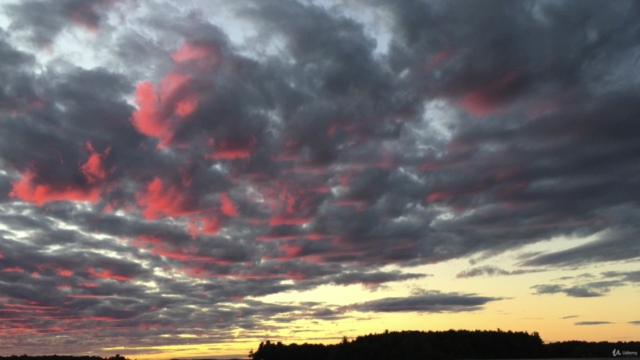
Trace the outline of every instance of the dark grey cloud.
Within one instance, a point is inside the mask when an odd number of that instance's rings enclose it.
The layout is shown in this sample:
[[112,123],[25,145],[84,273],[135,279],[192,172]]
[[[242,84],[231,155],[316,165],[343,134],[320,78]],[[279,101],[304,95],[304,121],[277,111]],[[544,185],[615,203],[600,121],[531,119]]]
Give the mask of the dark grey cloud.
[[553,279],[553,281],[563,281],[570,280],[579,281],[583,279],[592,279],[596,278],[596,276],[592,274],[588,273],[584,273],[576,276],[563,276],[559,278]]
[[378,288],[382,284],[392,282],[414,279],[420,279],[428,276],[429,275],[414,273],[401,273],[396,271],[394,272],[381,272],[367,273],[347,272],[341,273],[331,278],[331,283],[338,285],[342,285],[361,284],[367,288],[374,289]]
[[640,248],[635,240],[638,234],[637,229],[620,229],[603,234],[601,238],[595,241],[565,250],[541,255],[525,261],[522,264],[526,266],[573,266],[596,262],[617,261],[637,258],[640,253]]
[[640,325],[640,321],[632,321],[628,322],[629,324],[636,325]]
[[524,269],[508,271],[491,265],[486,266],[478,267],[470,269],[463,271],[456,275],[457,278],[468,278],[482,276],[501,276],[518,275],[543,271],[545,270],[536,269],[524,270]]
[[552,294],[563,293],[568,296],[575,297],[595,297],[602,296],[602,294],[586,288],[576,287],[567,288],[560,285],[536,285],[531,288],[536,289],[536,294],[540,295],[543,294]]
[[502,300],[502,298],[485,297],[474,294],[444,293],[433,291],[407,297],[396,297],[384,298],[348,306],[348,310],[354,310],[364,312],[428,312],[432,313],[451,312],[461,312],[481,310],[483,306],[490,302],[495,301]]
[[576,315],[571,315],[569,316],[565,316],[560,319],[567,319],[579,317]]
[[636,283],[640,282],[640,271],[619,272],[617,271],[609,271],[601,273],[601,277],[602,276],[606,278],[621,278],[618,280],[631,283]]
[[[537,1],[522,3],[513,3],[506,1],[491,1],[481,8],[471,1],[449,2],[416,0],[399,3],[391,3],[384,1],[370,1],[385,9],[393,16],[399,36],[393,37],[391,50],[396,66],[431,65],[434,91],[449,96],[462,96],[469,92],[487,88],[483,98],[495,105],[501,105],[551,86],[556,89],[570,89],[589,76],[589,65],[602,61],[607,49],[619,51],[629,46],[637,29],[632,26],[634,13],[639,10],[633,1],[626,1],[602,11],[597,1],[588,1],[580,4],[560,3]],[[489,86],[511,72],[519,72],[519,77],[501,86]],[[444,50],[447,56],[441,56],[440,63],[433,64],[434,55]],[[609,60],[618,56],[609,54]]]
[[582,326],[595,325],[599,325],[614,324],[613,322],[603,321],[584,321],[582,322],[576,322],[575,325]]
[[625,282],[613,280],[615,281],[597,281],[579,284],[573,286],[559,285],[553,284],[555,285],[546,284],[533,286],[532,288],[536,290],[536,294],[540,295],[545,294],[552,294],[563,293],[568,296],[573,297],[595,297],[604,296],[605,294],[610,292],[611,288],[625,286]]

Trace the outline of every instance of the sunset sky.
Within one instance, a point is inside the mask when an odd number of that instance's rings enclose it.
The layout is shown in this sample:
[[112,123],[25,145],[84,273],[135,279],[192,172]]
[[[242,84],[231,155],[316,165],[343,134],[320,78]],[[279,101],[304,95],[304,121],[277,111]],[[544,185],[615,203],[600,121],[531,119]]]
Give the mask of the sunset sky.
[[539,332],[543,340],[640,341],[640,1],[351,0],[0,0],[0,355],[25,354],[123,355],[139,359],[244,356],[261,341],[332,343],[359,335],[402,330],[495,329]]

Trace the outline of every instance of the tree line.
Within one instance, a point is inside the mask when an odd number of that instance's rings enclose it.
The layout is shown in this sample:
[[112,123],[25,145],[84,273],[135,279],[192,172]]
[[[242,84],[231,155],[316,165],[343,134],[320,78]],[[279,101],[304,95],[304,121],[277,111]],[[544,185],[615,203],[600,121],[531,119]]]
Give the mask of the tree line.
[[526,359],[611,357],[614,349],[633,351],[640,351],[640,342],[620,342],[614,343],[602,342],[569,341],[544,344],[538,333],[503,331],[499,329],[495,331],[478,330],[472,331],[465,330],[433,331],[424,332],[420,331],[385,332],[381,334],[371,334],[358,337],[350,341],[345,336],[341,343],[329,345],[319,344],[293,344],[286,345],[279,342],[275,343],[268,340],[260,343],[257,351],[248,353],[253,360],[296,360],[300,359],[313,360],[412,360],[423,359],[444,360],[467,359]]
[[91,356],[81,356],[61,355],[53,354],[55,355],[30,356],[25,354],[20,356],[16,355],[6,356],[7,357],[0,356],[0,360],[57,360],[131,360],[118,354],[114,356],[109,357]]

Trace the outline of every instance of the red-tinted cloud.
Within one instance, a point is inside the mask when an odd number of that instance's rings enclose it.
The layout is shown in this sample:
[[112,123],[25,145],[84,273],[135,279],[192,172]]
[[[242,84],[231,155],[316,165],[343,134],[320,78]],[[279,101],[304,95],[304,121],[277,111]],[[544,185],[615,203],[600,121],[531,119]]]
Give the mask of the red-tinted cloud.
[[198,249],[192,246],[187,248],[179,247],[168,247],[162,239],[152,236],[140,236],[138,241],[134,241],[132,245],[151,250],[153,256],[162,256],[187,262],[193,261],[197,261],[209,263],[228,264],[230,262],[213,256],[207,256],[197,255]]
[[349,171],[344,174],[340,176],[339,181],[340,185],[345,186],[347,186],[354,174],[354,171]]
[[334,238],[334,236],[322,233],[311,233],[304,236],[305,237],[312,240],[316,240],[328,238]]
[[119,274],[108,269],[104,269],[101,271],[97,271],[93,268],[88,268],[90,278],[107,279],[113,279],[123,281],[135,280],[137,278],[133,277]]
[[221,203],[221,208],[222,212],[228,216],[233,217],[237,217],[239,214],[234,204],[227,194],[223,192],[220,196]]
[[425,67],[425,71],[429,72],[430,71],[439,64],[443,62],[445,60],[451,57],[453,53],[454,52],[448,49],[445,49],[440,51],[433,56],[433,57]]
[[[147,81],[138,84],[135,96],[139,109],[133,113],[131,120],[133,124],[140,133],[160,139],[159,147],[163,147],[169,144],[173,138],[175,126],[197,110],[199,103],[199,94],[195,89],[195,80],[193,76],[184,74],[178,71],[172,71],[163,79],[158,87]],[[200,72],[209,71],[219,63],[220,59],[214,48],[208,45],[187,43],[177,50],[171,56],[176,63],[191,67]]]
[[210,140],[209,145],[215,147],[215,152],[211,154],[204,154],[205,159],[224,160],[245,159],[251,157],[251,152],[257,143],[255,137],[251,137],[250,141],[246,143],[226,141],[226,140],[221,141],[218,146],[215,145],[215,141]]
[[314,188],[310,186],[304,187],[294,183],[286,181],[277,181],[274,188],[264,189],[262,191],[264,201],[272,212],[276,214],[269,221],[269,225],[304,225],[314,220],[317,202],[328,190],[326,187]]
[[170,127],[167,120],[160,117],[159,110],[158,108],[160,100],[158,95],[150,82],[145,82],[138,84],[135,96],[136,96],[136,102],[139,107],[138,111],[134,112],[132,122],[140,132],[146,135],[156,137],[164,141],[168,140]]
[[133,124],[140,133],[157,138],[161,141],[158,147],[164,147],[172,140],[175,124],[194,112],[198,108],[199,95],[192,90],[193,76],[172,72],[162,80],[159,89],[154,88],[153,84],[147,81],[138,84],[135,96],[139,110],[134,112],[131,120]]
[[427,197],[427,201],[431,202],[435,201],[448,199],[454,197],[455,195],[450,192],[443,191],[439,192],[433,193]]
[[199,213],[199,209],[189,209],[187,205],[187,196],[176,185],[165,187],[161,179],[157,177],[147,185],[146,190],[136,193],[136,198],[139,205],[144,208],[143,214],[146,218],[151,220],[163,217],[182,216]]
[[26,114],[36,109],[41,109],[45,107],[45,103],[40,100],[16,99],[12,99],[10,104],[0,104],[0,112],[7,112],[11,114],[11,115]]
[[[93,203],[99,202],[102,191],[99,183],[106,178],[107,172],[105,168],[104,161],[105,157],[109,154],[111,147],[109,147],[102,153],[97,152],[90,141],[85,144],[90,155],[86,163],[82,164],[80,168],[86,179],[89,186],[82,187],[75,184],[71,185],[60,185],[56,186],[40,182],[36,173],[27,169],[22,175],[22,179],[18,181],[12,182],[13,188],[9,195],[11,198],[17,198],[40,205],[52,201],[75,201],[82,202],[87,201]],[[60,152],[56,151],[60,157]]]
[[73,275],[73,271],[67,270],[61,269],[63,270],[59,270],[58,273],[60,276],[67,277],[71,277]]
[[273,226],[276,225],[303,225],[307,224],[313,220],[314,216],[302,217],[291,217],[284,215],[274,216],[270,221],[269,224]]
[[301,247],[290,244],[287,243],[280,247],[280,250],[282,250],[286,252],[286,254],[278,257],[277,259],[281,261],[293,260],[304,256],[303,255],[302,253],[304,249]]
[[78,285],[83,287],[94,288],[102,286],[100,284],[92,283],[79,283]]
[[210,211],[208,211],[207,214],[190,218],[186,230],[193,238],[200,234],[216,236],[222,228],[224,223],[221,218],[214,214]]
[[37,178],[36,174],[27,169],[22,175],[22,179],[18,181],[12,182],[12,190],[8,195],[13,198],[19,198],[25,201],[34,203],[40,206],[47,202],[54,201],[75,201],[82,202],[87,201],[93,203],[99,202],[100,198],[101,190],[96,187],[81,188],[70,185],[61,187],[57,187],[47,184],[37,184]]
[[220,58],[215,49],[209,45],[203,44],[198,44],[186,43],[173,53],[170,57],[177,63],[190,63],[195,65],[198,70],[203,71],[209,70],[215,66],[220,62]]
[[3,304],[3,306],[12,307],[22,308],[29,309],[33,309],[52,310],[59,310],[59,309],[55,307],[45,306],[32,305],[14,304]]
[[81,170],[87,179],[89,183],[93,183],[100,180],[104,180],[106,176],[106,172],[104,164],[104,159],[109,153],[112,147],[109,147],[101,154],[96,151],[92,146],[91,142],[87,142],[87,148],[90,153],[89,158],[86,163],[81,166]]
[[203,228],[202,229],[202,233],[210,235],[217,235],[219,231],[222,227],[222,223],[217,216],[210,216],[208,217],[203,217],[201,218],[204,224]]
[[89,11],[91,12],[81,10],[77,10],[72,12],[71,19],[74,23],[87,29],[93,32],[98,32],[98,26],[95,20],[96,16],[97,17],[93,11]]
[[161,92],[160,96],[161,100],[166,101],[165,106],[174,106],[173,110],[178,116],[185,117],[197,110],[199,97],[189,89],[186,87],[193,81],[193,77],[174,72],[172,72],[163,79],[161,85]]
[[510,72],[501,79],[491,84],[488,88],[472,92],[468,94],[460,100],[459,104],[465,109],[475,115],[481,117],[491,114],[505,104],[506,100],[513,96],[516,89],[521,83],[523,79],[518,72]]

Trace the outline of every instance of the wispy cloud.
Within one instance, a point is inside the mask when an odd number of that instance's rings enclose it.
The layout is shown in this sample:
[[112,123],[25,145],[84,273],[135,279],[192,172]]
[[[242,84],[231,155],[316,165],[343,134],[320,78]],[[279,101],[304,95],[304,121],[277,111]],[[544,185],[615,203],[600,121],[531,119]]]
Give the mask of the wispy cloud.
[[565,316],[560,319],[567,319],[579,317],[576,315],[571,315],[569,316]]
[[520,275],[530,273],[534,273],[546,271],[542,269],[526,269],[510,270],[512,271],[502,269],[491,265],[486,266],[480,267],[465,270],[457,274],[456,278],[467,278],[483,276],[501,276]]
[[375,300],[349,306],[348,309],[365,312],[430,312],[434,313],[447,312],[455,312],[476,311],[482,309],[482,306],[493,301],[503,300],[500,298],[484,297],[473,294],[445,293],[435,292],[427,292],[407,297],[394,297]]

